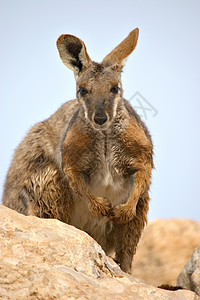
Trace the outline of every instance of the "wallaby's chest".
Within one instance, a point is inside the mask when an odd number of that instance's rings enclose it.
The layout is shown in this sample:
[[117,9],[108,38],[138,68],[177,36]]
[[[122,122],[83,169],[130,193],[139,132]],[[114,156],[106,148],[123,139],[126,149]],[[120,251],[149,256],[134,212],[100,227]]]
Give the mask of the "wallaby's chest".
[[90,191],[95,195],[99,197],[104,197],[110,200],[113,206],[126,202],[130,193],[131,189],[131,182],[129,177],[124,175],[124,173],[121,167],[120,154],[121,153],[120,149],[120,145],[115,140],[107,138],[102,139],[97,146],[98,150],[94,158],[95,164],[95,169],[91,172],[88,184]]
[[[90,158],[91,171],[88,170],[88,178],[86,179],[86,183],[90,191],[94,196],[107,198],[113,206],[119,205],[126,202],[130,194],[132,186],[130,178],[125,176],[122,170],[119,166],[120,155],[119,146],[112,140],[111,142],[108,137],[107,139],[97,139],[92,151],[92,153],[86,153]],[[93,215],[89,212],[87,202],[82,199],[76,194],[74,194],[72,213],[70,225],[71,224],[89,233],[102,245],[106,244],[106,233],[108,229],[112,231],[112,222],[106,217],[102,217],[100,218]],[[86,161],[83,154],[83,161]]]

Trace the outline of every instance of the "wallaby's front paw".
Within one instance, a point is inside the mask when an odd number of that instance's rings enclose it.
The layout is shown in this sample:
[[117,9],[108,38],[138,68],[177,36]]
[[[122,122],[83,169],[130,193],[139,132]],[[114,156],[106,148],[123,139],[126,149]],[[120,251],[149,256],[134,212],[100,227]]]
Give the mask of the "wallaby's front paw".
[[110,211],[112,206],[111,205],[110,201],[105,198],[96,198],[92,200],[88,205],[90,212],[96,216],[107,216]]
[[115,223],[120,224],[126,223],[132,220],[136,213],[136,211],[132,209],[130,209],[130,207],[125,204],[123,204],[118,206],[117,206],[112,209],[109,214],[109,219]]

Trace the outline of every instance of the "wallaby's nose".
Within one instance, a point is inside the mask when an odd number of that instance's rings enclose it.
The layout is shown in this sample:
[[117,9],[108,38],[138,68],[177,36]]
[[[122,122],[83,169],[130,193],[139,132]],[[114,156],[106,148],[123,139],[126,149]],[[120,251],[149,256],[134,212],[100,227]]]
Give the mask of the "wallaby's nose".
[[94,119],[95,123],[99,125],[103,125],[107,120],[107,116],[105,115],[98,115],[97,113],[94,117]]

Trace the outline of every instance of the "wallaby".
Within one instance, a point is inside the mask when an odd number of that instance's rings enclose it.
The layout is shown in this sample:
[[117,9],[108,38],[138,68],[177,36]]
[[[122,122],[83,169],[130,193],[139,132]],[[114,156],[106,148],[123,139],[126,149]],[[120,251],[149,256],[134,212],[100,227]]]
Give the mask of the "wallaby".
[[133,256],[138,242],[146,222],[149,205],[149,189],[153,164],[153,146],[149,132],[140,118],[128,102],[123,97],[121,78],[121,72],[126,59],[136,46],[139,31],[137,27],[112,51],[99,63],[92,61],[87,53],[85,45],[79,38],[71,35],[61,35],[57,41],[58,50],[63,63],[74,72],[77,86],[77,99],[69,101],[63,105],[48,119],[35,125],[17,148],[5,182],[3,201],[5,205],[26,215],[32,215],[43,218],[56,218],[87,232],[100,244],[107,254],[115,251],[115,258],[119,263],[123,271],[130,273]]

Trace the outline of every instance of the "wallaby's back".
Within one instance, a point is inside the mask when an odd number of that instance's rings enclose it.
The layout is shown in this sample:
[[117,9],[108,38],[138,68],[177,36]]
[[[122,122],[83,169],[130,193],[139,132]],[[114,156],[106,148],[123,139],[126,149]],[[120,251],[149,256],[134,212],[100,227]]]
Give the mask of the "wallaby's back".
[[[51,117],[44,121],[38,123],[32,127],[24,139],[17,148],[13,157],[12,163],[8,171],[4,187],[3,204],[28,216],[28,209],[29,203],[34,197],[34,192],[32,192],[32,188],[39,190],[40,189],[41,196],[44,191],[44,187],[48,180],[51,181],[56,177],[58,181],[62,178],[61,182],[63,181],[62,162],[62,155],[61,150],[64,137],[65,139],[66,130],[72,117],[78,109],[78,105],[77,100],[72,100],[62,105]],[[48,207],[46,203],[43,208],[44,214]],[[38,179],[37,183],[35,181],[34,173],[37,174]],[[41,205],[45,198],[44,196]],[[35,182],[31,182],[32,179]],[[33,185],[36,183],[36,187]],[[49,195],[47,199],[48,202]]]

